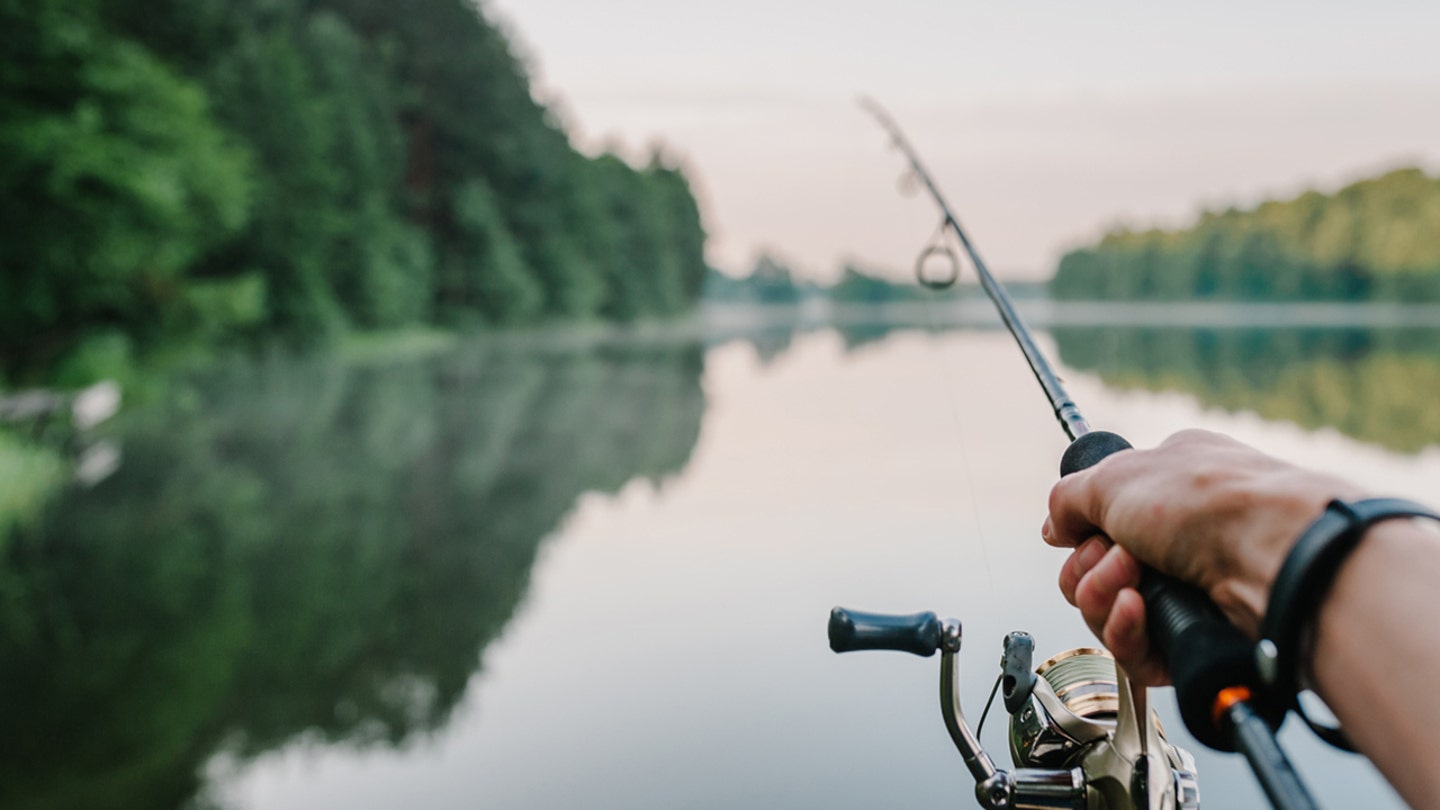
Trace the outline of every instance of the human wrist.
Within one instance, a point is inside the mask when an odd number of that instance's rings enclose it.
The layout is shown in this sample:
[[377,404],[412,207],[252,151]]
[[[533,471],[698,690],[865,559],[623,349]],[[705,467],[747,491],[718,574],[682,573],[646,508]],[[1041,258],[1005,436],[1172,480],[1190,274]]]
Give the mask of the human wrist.
[[1337,573],[1329,595],[1315,615],[1309,662],[1311,683],[1359,750],[1374,762],[1412,807],[1440,807],[1440,782],[1434,769],[1416,766],[1417,752],[1434,752],[1436,719],[1440,714],[1440,702],[1433,687],[1434,673],[1440,670],[1440,646],[1434,643],[1437,612],[1434,595],[1440,576],[1440,525],[1432,521],[1394,520],[1374,525]]
[[[1334,653],[1353,647],[1355,639],[1363,636],[1363,616],[1377,597],[1384,599],[1373,586],[1376,581],[1394,580],[1394,573],[1404,568],[1407,556],[1413,559],[1419,543],[1427,541],[1426,532],[1411,520],[1392,520],[1373,525],[1364,535],[1360,543],[1338,570],[1327,597],[1320,604],[1312,621],[1312,639],[1307,658],[1302,665],[1322,697],[1335,692],[1336,683],[1333,669],[1316,663],[1340,660]],[[1435,543],[1432,533],[1427,542]]]
[[[1398,498],[1371,498],[1348,502],[1337,499],[1330,501],[1321,517],[1312,523],[1287,555],[1274,582],[1261,631],[1263,638],[1257,651],[1262,676],[1279,699],[1293,703],[1297,694],[1307,688],[1318,615],[1332,600],[1336,581],[1346,568],[1354,568],[1352,557],[1368,545],[1377,547],[1387,558],[1396,559],[1396,542],[1405,532],[1384,529],[1385,524],[1405,523],[1413,530],[1413,522],[1404,519],[1418,517],[1440,522],[1440,515],[1424,505]],[[1374,552],[1364,557],[1367,572],[1373,566]],[[1354,594],[1341,602],[1354,602]]]

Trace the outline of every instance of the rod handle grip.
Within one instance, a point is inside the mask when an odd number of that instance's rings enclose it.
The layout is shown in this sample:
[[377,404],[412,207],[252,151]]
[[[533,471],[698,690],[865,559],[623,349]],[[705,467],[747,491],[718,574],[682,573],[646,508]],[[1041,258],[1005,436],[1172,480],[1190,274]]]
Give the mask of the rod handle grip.
[[[1209,747],[1226,752],[1235,750],[1229,731],[1218,723],[1212,710],[1222,690],[1242,685],[1258,696],[1261,685],[1251,642],[1228,620],[1203,590],[1145,566],[1138,589],[1145,602],[1149,638],[1166,663],[1175,689],[1182,718],[1193,737]],[[1061,476],[1089,468],[1109,456],[1132,447],[1124,438],[1110,432],[1096,431],[1082,435],[1067,448],[1061,462]],[[1278,727],[1279,718],[1272,714],[1266,719]]]
[[942,638],[942,624],[934,612],[901,615],[868,613],[837,607],[831,611],[828,627],[828,632],[831,649],[837,653],[865,650],[885,650],[909,653],[928,658],[940,647]]

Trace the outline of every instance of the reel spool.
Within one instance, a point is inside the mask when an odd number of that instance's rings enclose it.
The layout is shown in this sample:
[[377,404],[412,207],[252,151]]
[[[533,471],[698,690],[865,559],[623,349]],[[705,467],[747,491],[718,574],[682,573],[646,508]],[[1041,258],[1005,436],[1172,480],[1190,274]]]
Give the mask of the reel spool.
[[1066,708],[1080,717],[1092,720],[1114,720],[1119,710],[1119,694],[1114,658],[1108,651],[1096,648],[1076,648],[1052,657],[1037,669],[1037,674],[1047,681]]
[[1094,648],[1075,648],[1052,657],[1036,670],[1040,678],[1025,705],[1010,716],[1010,749],[1013,761],[1021,767],[1066,767],[1085,745],[1114,731],[1120,698],[1114,659],[1106,650]]

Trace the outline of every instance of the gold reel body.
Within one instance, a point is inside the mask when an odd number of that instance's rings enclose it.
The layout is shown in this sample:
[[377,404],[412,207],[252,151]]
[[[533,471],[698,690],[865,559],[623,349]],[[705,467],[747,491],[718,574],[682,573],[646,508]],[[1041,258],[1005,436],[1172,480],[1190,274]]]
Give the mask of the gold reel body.
[[[1114,659],[1105,649],[1075,648],[1050,658],[1035,671],[1039,677],[1031,694],[1021,709],[1011,715],[1010,742],[1012,761],[1020,768],[1081,768],[1086,774],[1090,785],[1088,806],[1108,810],[1125,810],[1136,807],[1125,775],[1134,755],[1117,749],[1116,733],[1123,700],[1129,699],[1129,692],[1121,688]],[[1199,807],[1199,796],[1193,757],[1165,740],[1163,728],[1152,710],[1140,721],[1153,727],[1140,733],[1150,735],[1170,773],[1160,779],[1171,782],[1173,807],[1188,810]]]

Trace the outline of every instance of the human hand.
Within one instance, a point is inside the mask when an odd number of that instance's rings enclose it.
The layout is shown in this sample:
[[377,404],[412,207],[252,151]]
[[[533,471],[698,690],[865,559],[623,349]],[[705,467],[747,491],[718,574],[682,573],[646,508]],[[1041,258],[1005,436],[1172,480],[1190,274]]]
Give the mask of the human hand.
[[1331,499],[1365,497],[1362,491],[1345,481],[1290,465],[1220,434],[1194,430],[1174,434],[1155,449],[1122,451],[1085,470],[1062,478],[1052,490],[1042,536],[1051,545],[1075,548],[1060,573],[1060,589],[1131,677],[1144,684],[1157,685],[1169,682],[1162,659],[1149,647],[1143,601],[1137,589],[1143,564],[1201,587],[1235,625],[1252,638],[1256,635],[1272,582],[1291,545]]

